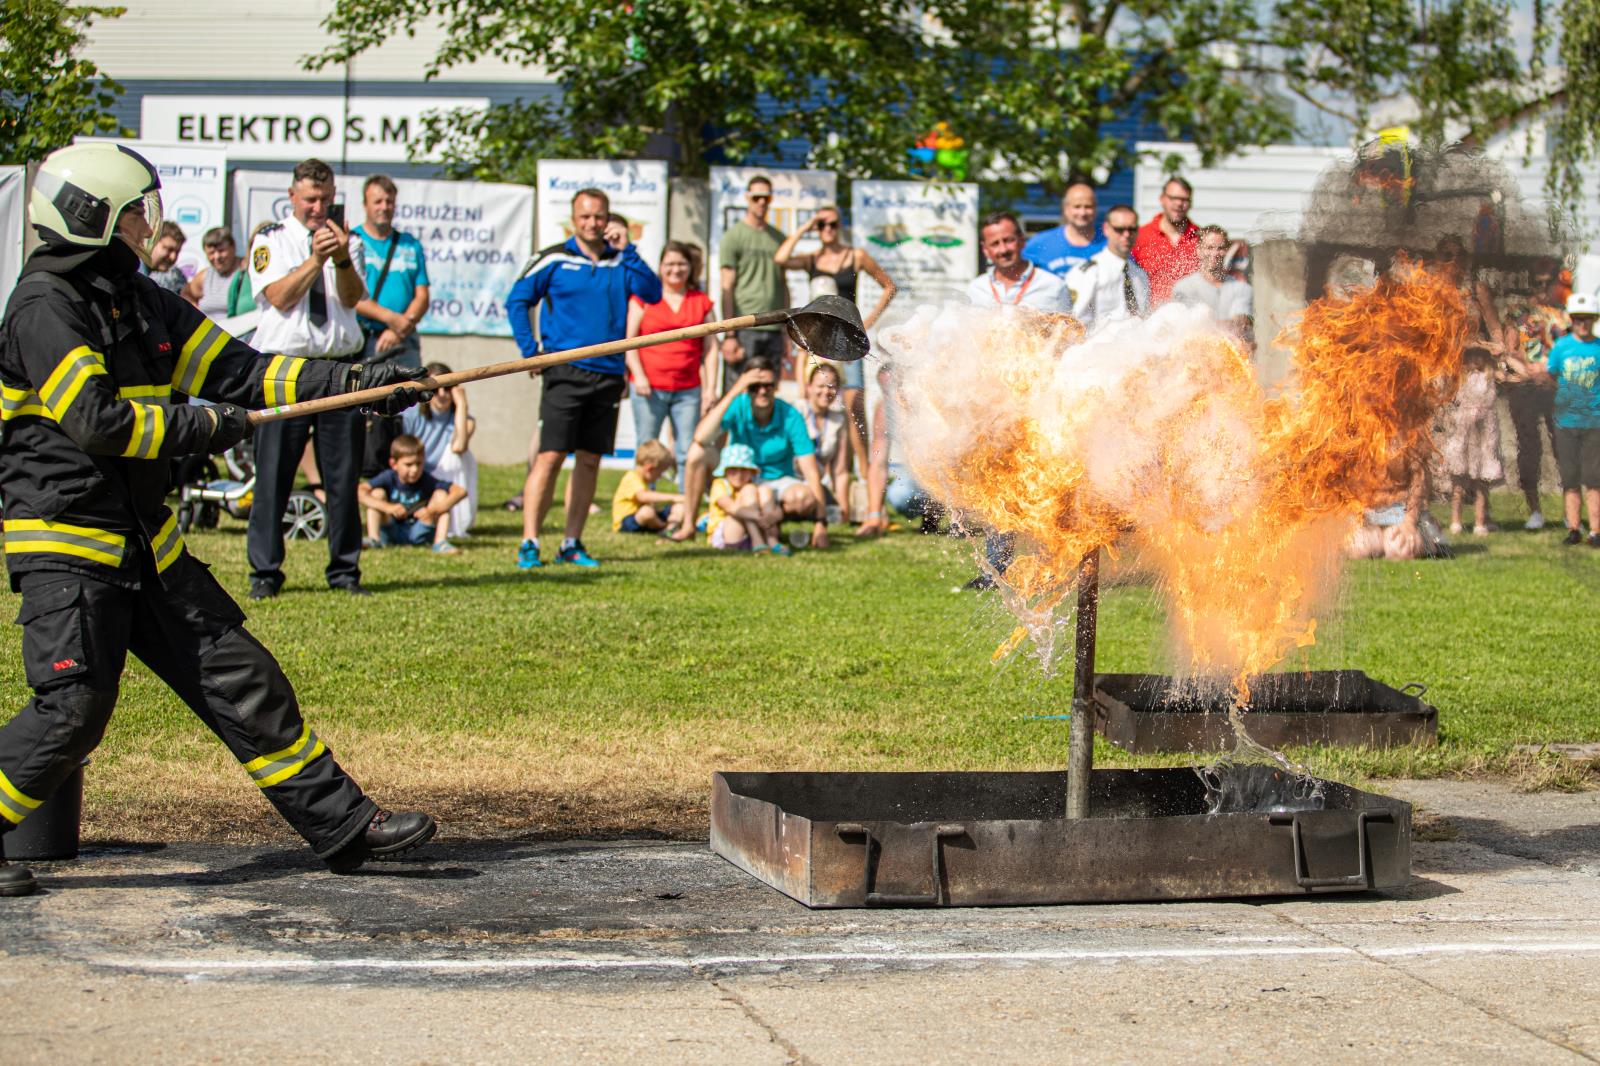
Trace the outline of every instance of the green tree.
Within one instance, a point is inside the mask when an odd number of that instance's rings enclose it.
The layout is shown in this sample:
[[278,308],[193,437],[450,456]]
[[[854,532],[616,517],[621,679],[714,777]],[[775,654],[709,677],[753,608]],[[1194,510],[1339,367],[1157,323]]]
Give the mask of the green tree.
[[1506,28],[1512,17],[1510,0],[1277,0],[1272,13],[1269,54],[1280,57],[1284,86],[1316,109],[1347,122],[1358,134],[1371,133],[1375,112],[1382,106],[1390,123],[1411,125],[1425,140],[1480,135],[1518,106],[1522,68]]
[[74,5],[55,0],[0,0],[0,162],[21,163],[37,160],[72,141],[75,136],[101,134],[131,136],[132,131],[120,127],[108,111],[122,91],[121,86],[101,73],[93,63],[77,56],[95,19],[119,17],[126,9],[119,7]]
[[605,5],[583,0],[338,0],[327,27],[341,43],[313,60],[313,66],[340,61],[435,19],[444,23],[445,40],[428,73],[486,55],[546,71],[563,91],[558,99],[435,118],[418,148],[440,154],[456,175],[527,181],[539,157],[626,157],[638,155],[664,134],[676,140],[680,172],[704,173],[709,151],[735,162],[797,138],[810,142],[810,163],[850,176],[896,177],[913,173],[906,149],[941,120],[966,142],[969,173],[994,185],[1034,179],[1058,188],[1073,171],[1102,175],[1132,162],[1137,148],[1118,123],[1131,114],[1196,144],[1206,160],[1294,133],[1292,93],[1320,100],[1344,92],[1367,100],[1369,84],[1410,91],[1433,124],[1489,109],[1492,94],[1474,89],[1483,79],[1487,18],[1509,0],[1437,0],[1424,18],[1405,0],[1328,0],[1336,9],[1373,9],[1366,30],[1352,33],[1347,19],[1320,14],[1314,0],[1280,0],[1279,10],[1265,11],[1258,0],[933,0],[914,6],[891,0],[643,0]]
[[[1576,205],[1586,193],[1582,187],[1582,166],[1600,155],[1600,126],[1596,126],[1600,110],[1600,0],[1565,0],[1560,6],[1559,41],[1556,53],[1560,65],[1557,97],[1550,101],[1548,142],[1551,165],[1547,184],[1556,201]],[[1556,25],[1550,21],[1545,3],[1535,3],[1534,72],[1542,73],[1544,55],[1555,41]]]

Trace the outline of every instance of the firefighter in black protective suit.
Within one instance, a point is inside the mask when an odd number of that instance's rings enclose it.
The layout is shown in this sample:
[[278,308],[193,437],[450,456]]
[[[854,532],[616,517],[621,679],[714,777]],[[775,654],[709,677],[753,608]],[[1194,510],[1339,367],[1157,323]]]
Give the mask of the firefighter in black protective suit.
[[[30,221],[44,242],[26,262],[0,328],[0,476],[5,556],[12,590],[21,593],[24,668],[35,697],[0,730],[0,896],[25,895],[37,887],[30,871],[4,862],[3,835],[39,806],[99,743],[112,713],[127,652],[136,655],[214,731],[286,820],[335,872],[350,873],[368,859],[391,857],[427,842],[436,826],[427,814],[383,812],[338,765],[325,743],[303,722],[292,687],[272,655],[243,627],[244,615],[203,564],[188,553],[166,499],[173,456],[226,450],[250,433],[246,409],[291,403],[420,377],[421,370],[262,354],[225,334],[190,304],[137,273],[160,216],[159,178],[147,160],[120,145],[90,144],[61,149],[41,164],[29,204]],[[428,394],[397,387],[383,409],[396,412]],[[190,405],[191,395],[216,405]]]

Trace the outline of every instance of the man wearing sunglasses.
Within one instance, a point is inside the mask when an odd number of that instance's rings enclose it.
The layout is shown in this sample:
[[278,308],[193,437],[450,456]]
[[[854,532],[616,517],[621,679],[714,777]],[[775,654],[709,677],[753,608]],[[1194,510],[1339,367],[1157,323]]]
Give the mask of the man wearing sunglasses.
[[[747,183],[746,214],[723,234],[719,247],[722,317],[729,318],[781,309],[789,306],[788,284],[775,256],[785,241],[785,233],[766,222],[773,196],[771,180],[758,174]],[[781,367],[787,351],[786,333],[778,325],[738,331],[723,338],[721,349],[725,366],[741,370],[744,360],[751,357],[763,358]]]
[[1065,282],[1072,298],[1072,312],[1090,333],[1111,323],[1147,314],[1151,305],[1151,280],[1141,266],[1130,257],[1135,235],[1139,231],[1134,208],[1120,203],[1109,210],[1102,228],[1106,244],[1100,252],[1068,273]]

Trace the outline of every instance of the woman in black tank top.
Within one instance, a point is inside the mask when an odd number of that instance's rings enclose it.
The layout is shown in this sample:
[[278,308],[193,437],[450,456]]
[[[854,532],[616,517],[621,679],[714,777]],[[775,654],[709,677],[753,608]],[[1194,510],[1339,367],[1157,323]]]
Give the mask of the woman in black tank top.
[[[805,226],[788,236],[773,257],[784,270],[804,270],[811,281],[811,299],[828,290],[855,303],[860,276],[865,273],[880,287],[876,306],[864,316],[864,326],[869,332],[895,297],[895,283],[866,249],[853,247],[844,241],[840,211],[830,204],[818,209]],[[868,511],[856,535],[873,536],[888,530],[882,507],[887,479],[887,442],[877,441],[869,451],[863,366],[860,361],[844,364],[843,403],[850,416],[849,423],[852,454],[865,465],[869,499]],[[795,254],[800,241],[813,232],[821,244],[816,252]],[[796,378],[804,387],[808,360],[795,359]],[[848,522],[848,500],[840,500]]]

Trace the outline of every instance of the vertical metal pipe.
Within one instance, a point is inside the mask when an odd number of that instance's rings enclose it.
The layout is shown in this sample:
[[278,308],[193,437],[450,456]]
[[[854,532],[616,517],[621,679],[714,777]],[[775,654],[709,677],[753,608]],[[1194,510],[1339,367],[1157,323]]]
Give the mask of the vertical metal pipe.
[[1100,550],[1096,548],[1084,555],[1079,565],[1073,690],[1069,737],[1067,819],[1089,818],[1089,789],[1093,760],[1094,716],[1093,692],[1094,688]]

